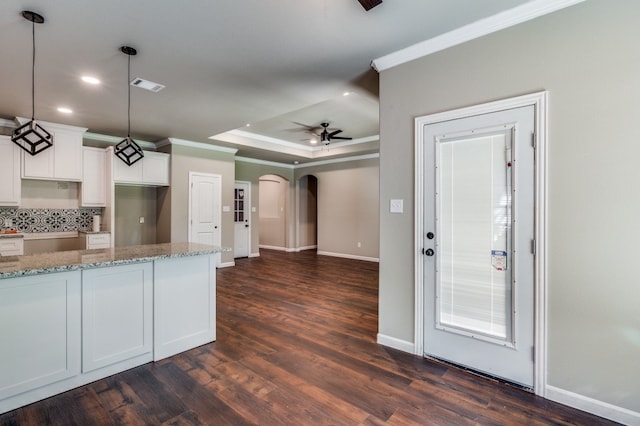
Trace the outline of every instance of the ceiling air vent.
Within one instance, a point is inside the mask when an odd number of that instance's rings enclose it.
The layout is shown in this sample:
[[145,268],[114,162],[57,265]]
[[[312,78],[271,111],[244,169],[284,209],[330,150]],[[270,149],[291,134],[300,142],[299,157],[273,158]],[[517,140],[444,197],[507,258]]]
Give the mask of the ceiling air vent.
[[154,92],[158,92],[163,89],[165,88],[165,86],[151,81],[140,78],[135,78],[131,81],[130,85],[136,87],[137,87]]

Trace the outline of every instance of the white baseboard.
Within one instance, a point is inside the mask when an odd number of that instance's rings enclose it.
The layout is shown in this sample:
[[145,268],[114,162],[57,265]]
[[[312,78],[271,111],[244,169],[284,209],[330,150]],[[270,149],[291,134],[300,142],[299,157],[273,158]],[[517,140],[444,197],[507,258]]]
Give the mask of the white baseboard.
[[286,251],[286,248],[284,247],[277,246],[263,245],[259,245],[260,250],[261,249],[265,249],[281,251]]
[[312,245],[308,246],[299,247],[295,250],[298,252],[308,250],[313,250],[317,249],[317,245]]
[[377,336],[377,343],[386,346],[403,351],[409,353],[414,354],[415,350],[414,347],[414,343],[402,340],[389,336],[378,333]]
[[251,258],[256,257],[260,257],[260,253],[258,252],[256,253],[250,253],[248,257]]
[[285,248],[285,252],[292,253],[290,252],[295,252],[299,251],[295,248]]
[[235,262],[234,261],[232,262],[223,262],[217,265],[217,268],[222,268],[231,267],[235,266]]
[[317,254],[320,255],[330,256],[337,257],[359,260],[374,262],[379,262],[379,258],[360,256],[347,254],[337,253],[322,251],[318,251]]
[[575,408],[627,425],[640,425],[640,413],[620,407],[576,393],[552,386],[547,385],[545,389],[546,390],[545,397],[550,400]]

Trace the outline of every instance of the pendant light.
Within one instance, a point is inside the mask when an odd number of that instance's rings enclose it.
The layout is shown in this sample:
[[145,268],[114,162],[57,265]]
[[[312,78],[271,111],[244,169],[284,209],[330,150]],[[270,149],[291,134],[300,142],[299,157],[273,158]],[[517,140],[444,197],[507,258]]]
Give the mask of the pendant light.
[[127,137],[117,144],[114,151],[115,155],[129,166],[132,165],[144,157],[144,154],[141,148],[130,136],[130,112],[131,108],[130,85],[130,66],[131,56],[135,56],[137,53],[136,49],[128,46],[123,46],[119,49],[128,56],[128,76],[127,80],[128,94],[128,126]]
[[29,11],[23,11],[22,16],[32,23],[32,116],[30,121],[16,129],[13,133],[11,140],[31,155],[33,156],[45,150],[53,145],[53,135],[46,130],[35,121],[35,23],[41,24],[45,21],[42,15]]

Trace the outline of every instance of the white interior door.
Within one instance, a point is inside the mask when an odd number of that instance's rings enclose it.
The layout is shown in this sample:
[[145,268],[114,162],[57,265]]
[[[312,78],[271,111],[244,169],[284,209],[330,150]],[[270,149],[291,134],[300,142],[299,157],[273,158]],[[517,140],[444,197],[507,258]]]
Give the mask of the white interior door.
[[234,258],[247,257],[250,255],[250,212],[251,208],[250,199],[250,182],[246,182],[236,181],[234,191],[234,228],[235,239],[234,250]]
[[[190,203],[189,242],[193,242],[218,246],[221,246],[221,176],[212,174],[190,173]],[[220,260],[218,253],[217,263],[218,265]]]
[[425,288],[424,351],[426,356],[442,359],[532,388],[534,381],[534,262],[532,244],[534,232],[534,149],[532,142],[534,127],[534,106],[528,106],[504,111],[426,125],[424,131],[425,138],[424,275]]

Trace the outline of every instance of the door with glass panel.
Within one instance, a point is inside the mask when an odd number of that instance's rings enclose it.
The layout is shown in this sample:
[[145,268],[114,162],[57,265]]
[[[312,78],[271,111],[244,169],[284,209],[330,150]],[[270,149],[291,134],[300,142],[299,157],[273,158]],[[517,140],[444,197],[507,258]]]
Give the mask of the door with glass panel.
[[528,387],[533,387],[534,303],[534,256],[532,246],[534,235],[534,149],[532,142],[534,126],[534,110],[531,106],[426,125],[425,130],[424,266],[425,300],[424,349],[425,355],[457,364]]
[[236,181],[234,189],[234,258],[247,257],[250,255],[250,182],[246,182]]

